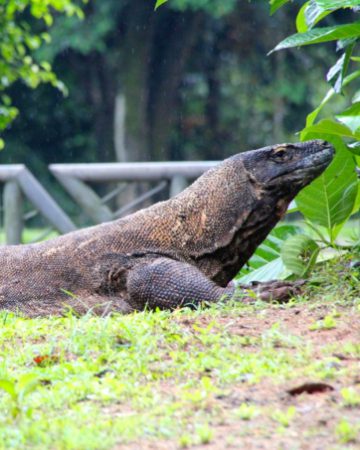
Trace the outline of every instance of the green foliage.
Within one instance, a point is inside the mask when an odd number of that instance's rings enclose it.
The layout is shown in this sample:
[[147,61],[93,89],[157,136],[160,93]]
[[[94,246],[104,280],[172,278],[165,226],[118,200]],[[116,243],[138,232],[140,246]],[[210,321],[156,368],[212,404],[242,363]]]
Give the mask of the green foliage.
[[306,277],[313,267],[320,250],[320,248],[316,242],[311,238],[303,234],[298,234],[286,240],[281,250],[281,257],[286,267],[293,273],[301,277]]
[[155,10],[168,1],[169,0],[156,0],[155,9]]
[[278,410],[273,413],[272,418],[284,427],[286,427],[286,428],[290,426],[291,422],[294,418],[296,413],[296,407],[294,406],[290,406],[286,411],[282,411]]
[[[325,1],[311,0],[303,3],[296,18],[297,33],[280,42],[273,51],[314,44],[337,41],[337,49],[343,53],[327,73],[327,80],[332,86],[318,106],[307,116],[306,126],[301,132],[301,140],[324,139],[330,141],[336,149],[336,156],[326,171],[298,194],[296,201],[298,209],[303,215],[308,225],[315,233],[316,237],[301,235],[291,237],[282,245],[281,256],[285,267],[298,276],[307,276],[322,248],[340,246],[336,239],[347,220],[359,211],[360,203],[360,183],[355,170],[357,165],[353,154],[360,154],[360,108],[359,95],[350,96],[345,89],[360,76],[360,72],[356,66],[360,62],[360,58],[353,55],[360,36],[360,22],[324,27],[313,27],[336,10],[360,6],[360,1]],[[339,93],[345,94],[348,106],[331,117],[327,117],[315,122],[325,106]],[[274,12],[286,2],[270,0],[271,12]],[[264,262],[262,270],[269,264]],[[348,75],[350,69],[354,70]],[[261,247],[256,253],[261,252]]]
[[352,213],[358,190],[359,183],[355,171],[355,163],[352,154],[347,151],[341,139],[328,135],[325,131],[334,126],[336,132],[337,125],[331,122],[325,124],[321,122],[311,127],[311,137],[318,127],[318,135],[333,141],[336,145],[337,151],[335,158],[327,170],[311,183],[311,185],[301,191],[296,198],[296,203],[306,219],[314,224],[318,224],[324,227],[328,236],[330,243],[333,244],[336,237],[341,228],[339,226],[348,220]]
[[246,403],[242,403],[236,412],[236,416],[240,418],[241,420],[248,421],[252,419],[258,415],[259,413],[259,409],[254,405]]
[[[340,1],[324,0],[310,0],[303,3],[296,17],[297,33],[284,39],[271,52],[294,47],[337,41],[337,48],[342,54],[327,73],[327,80],[332,87],[317,108],[308,115],[305,126],[300,135],[303,140],[316,138],[329,140],[334,144],[337,154],[329,168],[316,180],[299,194],[296,200],[298,210],[302,213],[310,228],[314,229],[322,247],[337,245],[335,239],[348,219],[360,209],[360,184],[355,171],[356,166],[353,154],[360,154],[360,94],[354,96],[350,105],[333,117],[323,119],[315,123],[317,117],[325,106],[336,94],[343,93],[345,88],[360,76],[360,70],[355,70],[349,75],[346,75],[354,62],[359,64],[360,58],[353,55],[360,33],[360,22],[356,21],[339,25],[314,27],[321,21],[336,11],[360,6],[359,0]],[[312,268],[321,249],[318,243],[312,237],[303,235],[293,236],[288,239],[282,239],[280,255],[280,245],[276,249],[269,247],[269,243],[277,233],[275,230],[257,251],[249,263],[250,271],[246,268],[240,273],[239,280],[245,282],[256,280],[265,281],[271,278],[281,278],[290,272],[300,276],[307,276]],[[288,3],[288,0],[270,0],[270,13],[274,13],[281,7]]]
[[280,42],[272,51],[282,50],[283,49],[314,44],[327,42],[336,40],[356,38],[360,37],[360,22],[356,22],[352,24],[338,25],[330,27],[322,27],[313,29],[305,32],[292,35]]
[[9,379],[0,379],[0,390],[6,392],[10,397],[12,401],[11,414],[14,419],[20,414],[24,414],[29,417],[32,415],[32,408],[24,403],[25,397],[36,389],[39,384],[39,381],[36,375],[31,373],[27,373],[20,376],[17,382]]
[[343,402],[344,406],[351,408],[360,407],[360,392],[354,388],[353,387],[349,387],[347,388],[342,388],[340,392],[343,399]]
[[[229,432],[240,449],[247,442],[263,445],[263,436],[271,436],[272,448],[281,448],[284,428],[288,429],[290,436],[305,435],[305,445],[319,411],[308,411],[311,415],[305,424],[297,419],[297,414],[286,391],[303,379],[316,381],[332,374],[334,380],[336,401],[330,401],[325,412],[337,421],[349,414],[349,425],[354,426],[356,418],[353,389],[349,384],[357,370],[360,345],[341,333],[325,341],[315,333],[309,337],[307,320],[314,312],[311,307],[325,315],[330,315],[335,303],[342,315],[337,320],[341,329],[358,323],[360,314],[359,303],[360,284],[356,283],[355,289],[350,295],[348,277],[350,268],[345,260],[340,281],[338,275],[340,267],[318,268],[329,281],[319,292],[314,290],[306,303],[299,297],[290,305],[245,305],[241,303],[214,305],[206,310],[148,311],[135,314],[97,317],[90,313],[79,318],[73,316],[27,319],[0,312],[0,359],[5,362],[0,366],[0,387],[0,449],[37,450],[58,449],[99,450],[120,447],[144,448],[153,446],[166,448],[194,446],[214,441],[213,447],[228,445],[223,435],[225,422],[232,424]],[[334,367],[334,354],[345,354],[348,358],[341,369]],[[315,439],[322,443],[325,428],[321,426]],[[325,430],[335,439],[335,430],[331,429],[333,420]],[[325,297],[324,289],[328,289],[332,297]],[[301,312],[300,319],[296,319],[296,310]],[[292,328],[295,319],[296,329]]]
[[352,424],[347,420],[345,419],[341,419],[343,420],[340,420],[335,429],[335,431],[340,443],[346,444],[348,443],[355,442],[358,435],[359,429],[359,427]]
[[310,325],[309,329],[312,331],[321,330],[327,330],[331,329],[336,328],[337,324],[336,318],[339,315],[335,312],[327,315],[322,319],[318,321],[317,320],[314,324]]
[[247,267],[243,268],[240,272],[237,279],[239,283],[248,283],[254,281],[267,281],[275,279],[283,279],[289,276],[291,273],[285,266],[282,258],[281,257],[281,249],[285,241],[290,237],[295,235],[301,231],[297,226],[281,224],[275,228],[272,232],[257,250],[253,256],[248,262]]
[[[171,7],[178,10],[184,11],[188,9],[199,10],[204,10],[208,12],[212,15],[216,17],[220,17],[227,14],[233,10],[236,4],[236,0],[220,0],[222,1],[214,0],[171,0]],[[168,0],[157,0],[155,6],[155,10],[157,9],[162,5],[168,2]]]
[[[36,61],[33,55],[36,50],[40,48],[43,43],[49,43],[50,35],[45,31],[53,24],[53,17],[55,13],[61,13],[82,17],[82,11],[70,0],[9,0],[0,4],[0,131],[5,129],[18,114],[18,110],[12,106],[10,97],[3,93],[19,79],[32,88],[36,88],[42,83],[49,83],[66,94],[66,89],[64,85],[51,70],[50,64],[46,61]],[[4,146],[2,140],[0,146]]]
[[290,1],[291,0],[270,0],[270,10],[271,14],[273,14],[281,7]]

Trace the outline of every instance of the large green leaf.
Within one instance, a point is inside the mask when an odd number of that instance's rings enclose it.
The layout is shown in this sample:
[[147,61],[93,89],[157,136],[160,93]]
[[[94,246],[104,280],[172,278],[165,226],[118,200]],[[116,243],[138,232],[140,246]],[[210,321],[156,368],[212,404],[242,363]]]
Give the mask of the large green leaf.
[[360,156],[360,141],[357,141],[353,143],[347,145],[348,150],[355,155]]
[[300,231],[299,227],[293,225],[281,224],[276,227],[262,244],[258,248],[255,253],[249,261],[247,266],[242,269],[236,279],[241,283],[248,283],[252,281],[267,281],[278,278],[281,279],[285,278],[290,275],[284,266],[280,257],[281,248],[285,241],[291,236],[296,234]]
[[300,192],[296,198],[296,202],[303,215],[310,221],[325,227],[332,242],[340,228],[336,226],[346,221],[352,212],[357,193],[357,177],[355,171],[355,163],[352,156],[341,139],[331,135],[326,135],[321,132],[317,134],[313,132],[307,135],[307,139],[318,137],[331,141],[336,146],[336,155],[333,161],[327,169],[315,180],[307,187]]
[[344,80],[349,64],[353,49],[355,44],[352,42],[347,47],[343,54],[338,60],[335,65],[330,68],[327,75],[327,81],[331,83],[336,93],[340,93],[342,90]]
[[358,182],[357,195],[354,204],[353,209],[351,213],[351,215],[358,213],[360,209],[360,179]]
[[360,6],[360,0],[315,0],[317,5],[322,8],[325,9],[333,9],[344,8]]
[[283,49],[319,43],[332,41],[334,40],[351,38],[360,36],[360,22],[354,22],[354,23],[329,27],[323,27],[315,28],[303,33],[299,33],[289,36],[278,44],[270,53]]
[[342,137],[346,137],[356,139],[360,139],[360,133],[354,132],[343,123],[339,123],[334,121],[330,119],[324,119],[313,125],[311,125],[303,129],[301,133],[301,138],[305,140],[307,135],[310,133],[314,133],[320,136],[324,134]]
[[309,236],[302,234],[298,234],[290,237],[284,244],[281,250],[281,257],[285,266],[293,273],[301,277],[306,277],[313,267],[320,250],[320,248],[316,242]]
[[0,379],[0,390],[2,390],[6,392],[14,399],[17,397],[16,390],[14,382],[6,379]]
[[291,0],[270,0],[270,13],[271,15],[275,13],[278,9],[290,1]]
[[321,7],[317,4],[315,0],[311,0],[303,4],[296,18],[296,22],[297,32],[301,33],[305,32],[312,28],[317,23],[325,17],[333,12],[333,10],[327,10]]
[[[357,102],[347,109],[340,114],[339,113],[336,117],[339,121],[345,125],[354,133],[359,129],[360,125],[360,102]],[[359,139],[360,141],[360,137],[359,135]]]
[[168,1],[169,0],[157,0],[155,6],[155,10],[159,8],[159,7]]
[[270,281],[276,279],[285,279],[292,273],[286,269],[282,260],[281,257],[277,257],[277,258],[252,271],[245,275],[238,277],[235,282],[237,284],[248,284],[254,281],[258,281],[263,282]]
[[348,0],[350,1],[342,0],[323,0],[325,1],[317,0],[310,0],[302,5],[296,18],[296,23],[297,31],[301,33],[305,32],[313,28],[317,23],[330,14],[339,9],[344,8],[354,7],[360,5],[360,0]]

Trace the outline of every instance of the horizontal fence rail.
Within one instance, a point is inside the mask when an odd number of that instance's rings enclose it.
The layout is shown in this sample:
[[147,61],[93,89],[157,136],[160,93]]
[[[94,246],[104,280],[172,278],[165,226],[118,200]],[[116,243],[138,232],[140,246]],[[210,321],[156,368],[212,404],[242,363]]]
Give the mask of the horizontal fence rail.
[[148,162],[126,163],[105,163],[73,164],[53,164],[48,167],[55,176],[62,175],[74,177],[80,180],[98,182],[109,181],[151,181],[163,179],[172,179],[176,176],[180,176],[186,179],[194,179],[198,177],[207,170],[219,164],[219,161],[195,161],[191,162]]
[[[78,164],[53,164],[48,167],[52,173],[87,215],[96,223],[100,223],[120,218],[147,202],[156,195],[168,191],[169,197],[173,197],[187,187],[188,183],[219,163],[218,161],[195,161],[193,162],[148,162],[126,163],[100,163]],[[139,195],[126,204],[121,205],[120,209],[112,212],[107,203],[126,188],[125,183],[157,182],[157,184],[149,190]],[[87,183],[122,183],[111,192],[101,198]]]

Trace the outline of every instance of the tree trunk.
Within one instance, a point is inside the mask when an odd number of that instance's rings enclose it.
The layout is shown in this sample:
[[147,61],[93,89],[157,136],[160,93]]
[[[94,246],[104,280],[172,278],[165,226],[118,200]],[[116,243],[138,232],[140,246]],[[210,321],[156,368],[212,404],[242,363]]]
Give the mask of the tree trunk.
[[193,12],[181,13],[164,10],[164,14],[157,17],[156,32],[154,40],[150,84],[150,97],[148,107],[149,131],[150,131],[149,148],[152,159],[171,159],[169,152],[169,139],[176,117],[178,90],[182,80],[187,62],[202,18],[202,14]]
[[84,76],[85,81],[87,78],[88,88],[88,94],[94,113],[94,131],[97,147],[96,161],[103,162],[113,160],[114,154],[113,125],[111,119],[114,109],[114,80],[111,76],[111,71],[102,55],[95,52],[89,55],[89,61],[84,68],[87,72]]
[[120,58],[120,65],[118,69],[120,77],[120,81],[118,95],[124,95],[124,106],[126,113],[124,120],[125,133],[124,135],[123,150],[118,154],[126,161],[143,161],[149,159],[148,144],[148,140],[149,130],[147,120],[147,108],[149,96],[148,77],[149,79],[149,64],[151,60],[151,45],[153,37],[154,25],[154,16],[153,3],[146,0],[136,0],[135,2],[131,2],[124,14],[123,22],[126,27],[125,35],[122,39],[122,54]]

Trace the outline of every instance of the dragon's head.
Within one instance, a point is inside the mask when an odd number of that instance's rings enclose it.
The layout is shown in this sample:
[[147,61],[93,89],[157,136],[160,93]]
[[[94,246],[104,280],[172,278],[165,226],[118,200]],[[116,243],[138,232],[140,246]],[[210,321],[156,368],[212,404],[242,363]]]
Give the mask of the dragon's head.
[[281,144],[270,146],[256,150],[247,152],[241,154],[242,163],[252,178],[266,190],[271,190],[274,188],[285,188],[293,194],[297,193],[301,189],[322,173],[332,160],[334,153],[332,145],[325,141],[321,140],[314,140],[305,142],[292,144]]

